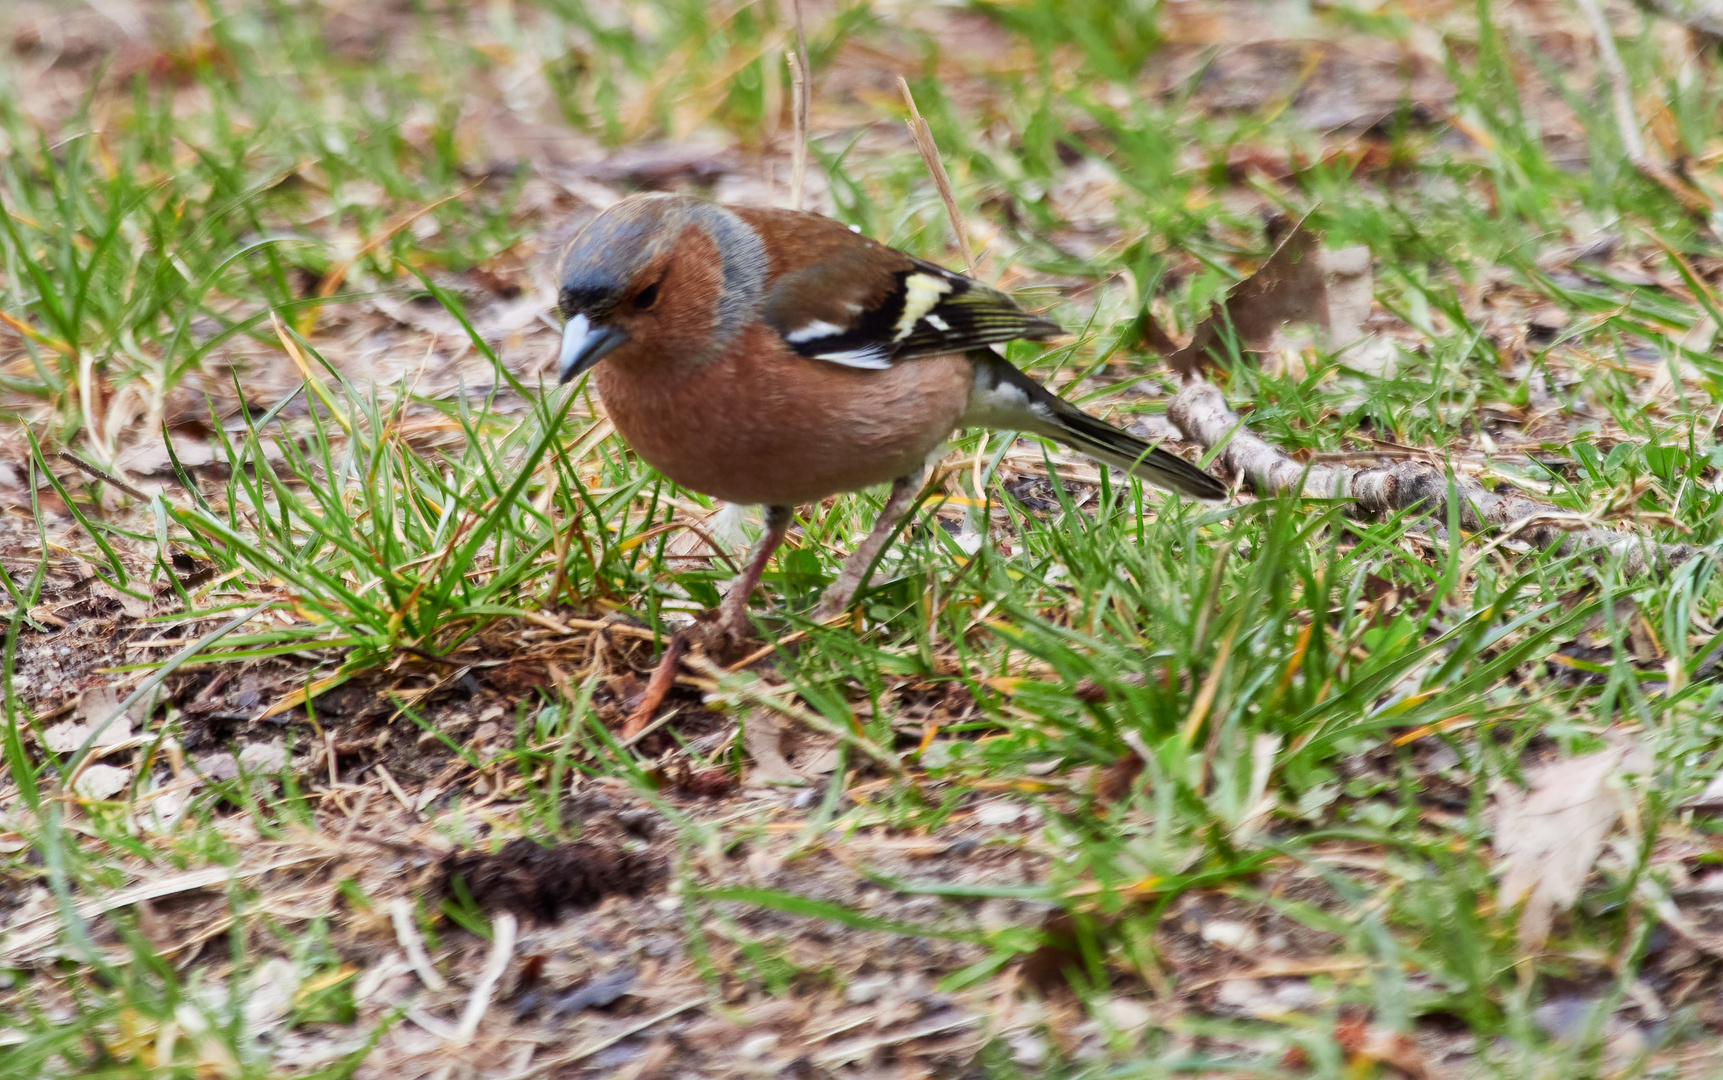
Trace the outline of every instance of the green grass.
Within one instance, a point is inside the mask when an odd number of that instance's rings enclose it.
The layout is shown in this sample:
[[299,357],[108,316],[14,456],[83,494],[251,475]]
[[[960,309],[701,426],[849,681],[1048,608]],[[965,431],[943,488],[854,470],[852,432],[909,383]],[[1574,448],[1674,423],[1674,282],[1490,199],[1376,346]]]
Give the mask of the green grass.
[[[1454,85],[1445,123],[1402,112],[1375,136],[1391,167],[1352,170],[1288,108],[1208,111],[1201,68],[1166,98],[1140,90],[1169,53],[1165,11],[1147,4],[976,3],[1014,50],[997,63],[856,3],[809,27],[815,73],[837,85],[850,43],[913,58],[915,97],[946,157],[962,212],[992,235],[981,266],[1079,334],[1060,348],[1013,346],[1013,361],[1124,419],[1161,401],[1113,397],[1115,385],[1170,386],[1140,342],[1142,315],[1185,333],[1272,249],[1263,211],[1306,220],[1331,246],[1368,245],[1396,362],[1387,372],[1308,348],[1301,369],[1233,357],[1215,375],[1257,434],[1293,452],[1497,446],[1486,477],[1570,511],[1644,526],[1703,555],[1656,579],[1580,556],[1516,551],[1438,520],[1357,521],[1336,504],[1275,498],[1219,509],[1159,500],[1134,483],[1054,484],[1049,506],[1004,483],[1044,463],[997,433],[957,438],[947,493],[986,506],[990,543],[957,535],[979,512],[937,496],[917,513],[848,626],[816,627],[804,615],[880,501],[876,491],[801,510],[802,540],[775,560],[763,633],[807,635],[760,671],[721,678],[709,695],[732,724],[775,708],[822,732],[839,757],[788,835],[760,815],[695,812],[665,789],[664,765],[607,729],[600,704],[623,660],[559,661],[560,679],[516,695],[495,760],[482,763],[392,678],[496,656],[496,634],[613,613],[661,634],[716,600],[727,569],[670,559],[673,526],[706,500],[676,490],[595,429],[580,393],[527,384],[480,332],[470,276],[561,223],[523,202],[533,178],[480,158],[465,103],[532,92],[545,116],[600,148],[717,136],[747,154],[782,155],[787,23],[779,6],[628,3],[612,10],[546,0],[471,14],[417,6],[359,57],[333,44],[318,5],[231,4],[159,45],[153,67],[101,74],[73,114],[43,125],[20,78],[0,72],[2,408],[32,438],[18,468],[65,477],[61,447],[112,467],[119,452],[171,423],[199,428],[225,469],[181,467],[144,503],[81,476],[38,489],[29,566],[9,564],[0,879],[57,921],[62,955],[0,971],[0,1077],[348,1076],[400,1015],[358,1006],[344,966],[373,960],[374,882],[345,881],[323,915],[282,918],[250,878],[229,886],[215,943],[169,957],[138,909],[80,915],[76,903],[148,877],[232,865],[345,828],[319,775],[242,776],[196,788],[172,829],[139,825],[186,715],[160,708],[125,789],[105,800],[62,796],[75,756],[46,749],[47,702],[12,676],[44,633],[60,544],[112,591],[155,602],[159,626],[216,622],[265,601],[273,615],[189,657],[187,672],[275,659],[303,671],[288,746],[316,745],[320,696],[350,683],[387,690],[393,730],[512,788],[505,812],[460,789],[432,804],[430,828],[461,846],[583,835],[564,798],[572,781],[616,783],[658,807],[688,929],[682,946],[718,1000],[732,982],[765,999],[838,989],[853,955],[808,959],[795,926],[925,940],[970,950],[940,973],[942,992],[982,1002],[1021,960],[1064,955],[1082,1016],[1106,1017],[1112,1000],[1177,1001],[1147,1026],[1078,1045],[1048,1019],[1032,1062],[1001,1033],[976,1059],[985,1076],[1277,1075],[1295,1049],[1316,1076],[1393,1075],[1343,1046],[1337,1017],[1357,1005],[1380,1031],[1446,1038],[1480,1077],[1666,1076],[1718,1034],[1693,997],[1670,1008],[1626,1059],[1607,1021],[1670,989],[1656,899],[1718,857],[1711,826],[1682,809],[1723,749],[1723,686],[1717,676],[1720,364],[1701,323],[1719,318],[1712,228],[1625,163],[1603,85],[1484,5],[1448,11],[1421,41]],[[1526,952],[1497,893],[1490,792],[1546,755],[1586,753],[1626,729],[1649,756],[1620,836],[1547,946]],[[1199,1006],[1171,937],[1188,899],[1272,916],[1329,944],[1310,1005],[1256,1018]],[[991,886],[854,860],[878,889],[841,898],[724,871],[753,848],[778,850],[795,872],[870,835],[942,837],[996,798],[1020,801],[1042,817],[986,843],[1036,867],[1032,881]],[[868,99],[835,101],[811,148],[840,218],[916,254],[954,264],[943,208],[915,154],[877,152],[856,118],[898,119]],[[355,377],[330,329],[378,295],[453,318],[495,377],[492,391],[433,398]],[[1643,108],[1656,103],[1664,151],[1713,188],[1722,84],[1713,47],[1686,71],[1649,32],[1619,41]],[[284,1066],[245,1015],[249,973],[279,959],[306,985],[282,1024],[345,1048],[316,1066]],[[1395,8],[1322,8],[1318,22],[1405,46],[1416,28]],[[1100,227],[1076,220],[1060,183],[1096,163],[1110,172]],[[485,925],[469,904],[420,904],[434,951]],[[694,768],[742,769],[744,742],[700,740],[668,728]],[[1551,156],[1552,101],[1577,115],[1585,161]],[[1616,235],[1608,259],[1549,260],[1596,224]],[[1539,1007],[1579,994],[1593,1013],[1556,1035]],[[1228,173],[1236,149],[1286,160],[1282,179]],[[286,400],[249,386],[262,364],[300,372]],[[1109,800],[1096,782],[1141,752],[1141,772]],[[1527,335],[1525,312],[1547,305],[1567,318],[1553,333]],[[1669,400],[1645,400],[1658,367],[1681,375]],[[436,419],[447,436],[429,446],[408,417]],[[1022,916],[1002,927],[976,914],[997,901]],[[1251,965],[1208,943],[1216,973]]]

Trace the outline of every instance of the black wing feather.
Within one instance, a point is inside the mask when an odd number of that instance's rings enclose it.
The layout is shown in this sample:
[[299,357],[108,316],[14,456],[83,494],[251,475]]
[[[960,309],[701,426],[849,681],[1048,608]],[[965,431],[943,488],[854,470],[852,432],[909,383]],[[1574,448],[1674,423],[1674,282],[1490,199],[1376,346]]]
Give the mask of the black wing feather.
[[[792,328],[780,327],[792,349],[801,355],[865,367],[884,367],[895,361],[951,353],[1022,338],[1042,340],[1064,333],[1057,324],[1025,312],[1006,294],[922,260],[912,260],[912,265],[895,273],[896,284],[877,305],[858,313],[850,324],[833,333],[811,336]],[[916,316],[905,325],[906,310]]]

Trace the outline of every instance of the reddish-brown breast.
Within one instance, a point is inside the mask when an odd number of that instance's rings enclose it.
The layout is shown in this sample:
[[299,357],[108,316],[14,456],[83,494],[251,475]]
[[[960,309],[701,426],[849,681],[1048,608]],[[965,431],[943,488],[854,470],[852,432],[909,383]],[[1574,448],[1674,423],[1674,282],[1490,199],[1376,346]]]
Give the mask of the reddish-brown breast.
[[732,502],[792,506],[891,481],[914,472],[951,431],[965,409],[973,379],[971,364],[962,356],[941,356],[898,363],[885,370],[861,370],[795,355],[769,326],[754,324],[717,358],[694,366],[601,362],[593,377],[616,428],[639,455],[681,486]]

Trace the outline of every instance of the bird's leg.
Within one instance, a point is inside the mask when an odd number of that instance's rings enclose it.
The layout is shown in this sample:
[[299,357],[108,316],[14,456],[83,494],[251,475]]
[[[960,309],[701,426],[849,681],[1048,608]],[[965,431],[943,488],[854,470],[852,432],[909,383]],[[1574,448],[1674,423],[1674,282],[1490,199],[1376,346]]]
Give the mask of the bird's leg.
[[814,619],[823,621],[847,609],[856,594],[866,583],[864,579],[894,534],[902,519],[916,504],[926,473],[925,468],[895,481],[884,505],[869,534],[846,560],[837,579],[828,587],[814,613]]
[[[792,508],[783,506],[766,507],[765,517],[766,531],[751,549],[742,571],[721,602],[717,624],[717,641],[707,636],[701,644],[723,648],[725,644],[745,641],[751,629],[747,616],[748,601],[774,551],[782,542],[792,518]],[[691,629],[680,630],[670,639],[639,703],[628,719],[622,733],[624,738],[632,738],[644,730],[672,686],[677,672],[692,643]]]
[[748,602],[763,573],[770,558],[783,541],[792,519],[793,508],[786,506],[770,506],[765,508],[765,532],[750,550],[742,571],[722,600],[719,610],[718,629],[731,642],[745,642],[752,629],[747,613]]

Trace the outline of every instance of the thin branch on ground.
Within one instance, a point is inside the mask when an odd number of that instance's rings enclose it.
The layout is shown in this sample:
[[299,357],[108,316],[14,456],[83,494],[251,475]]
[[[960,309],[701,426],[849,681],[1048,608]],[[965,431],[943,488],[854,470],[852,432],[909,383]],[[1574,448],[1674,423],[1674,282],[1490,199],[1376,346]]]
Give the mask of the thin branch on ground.
[[455,1042],[466,1045],[477,1032],[494,994],[497,985],[513,956],[518,927],[517,918],[513,913],[505,911],[497,914],[492,922],[493,944],[485,966],[474,986],[455,1033]]
[[1675,566],[1693,557],[1696,551],[1686,544],[1663,544],[1640,535],[1591,526],[1587,517],[1533,500],[1486,491],[1477,481],[1419,461],[1405,461],[1382,469],[1300,463],[1249,431],[1243,420],[1229,409],[1219,388],[1200,379],[1189,384],[1169,402],[1168,416],[1188,438],[1211,450],[1218,448],[1217,463],[1249,481],[1263,496],[1291,490],[1308,497],[1354,499],[1358,515],[1376,518],[1413,510],[1441,520],[1447,517],[1450,490],[1460,498],[1459,525],[1466,532],[1505,529],[1532,546],[1566,552],[1595,551],[1619,557],[1628,575]]
[[446,988],[446,982],[432,965],[424,947],[422,938],[414,921],[412,901],[405,897],[398,897],[390,904],[390,913],[397,941],[413,970],[428,989],[438,992]]
[[92,477],[108,484],[127,495],[142,502],[149,502],[151,497],[134,486],[69,451],[60,451],[57,456]]

